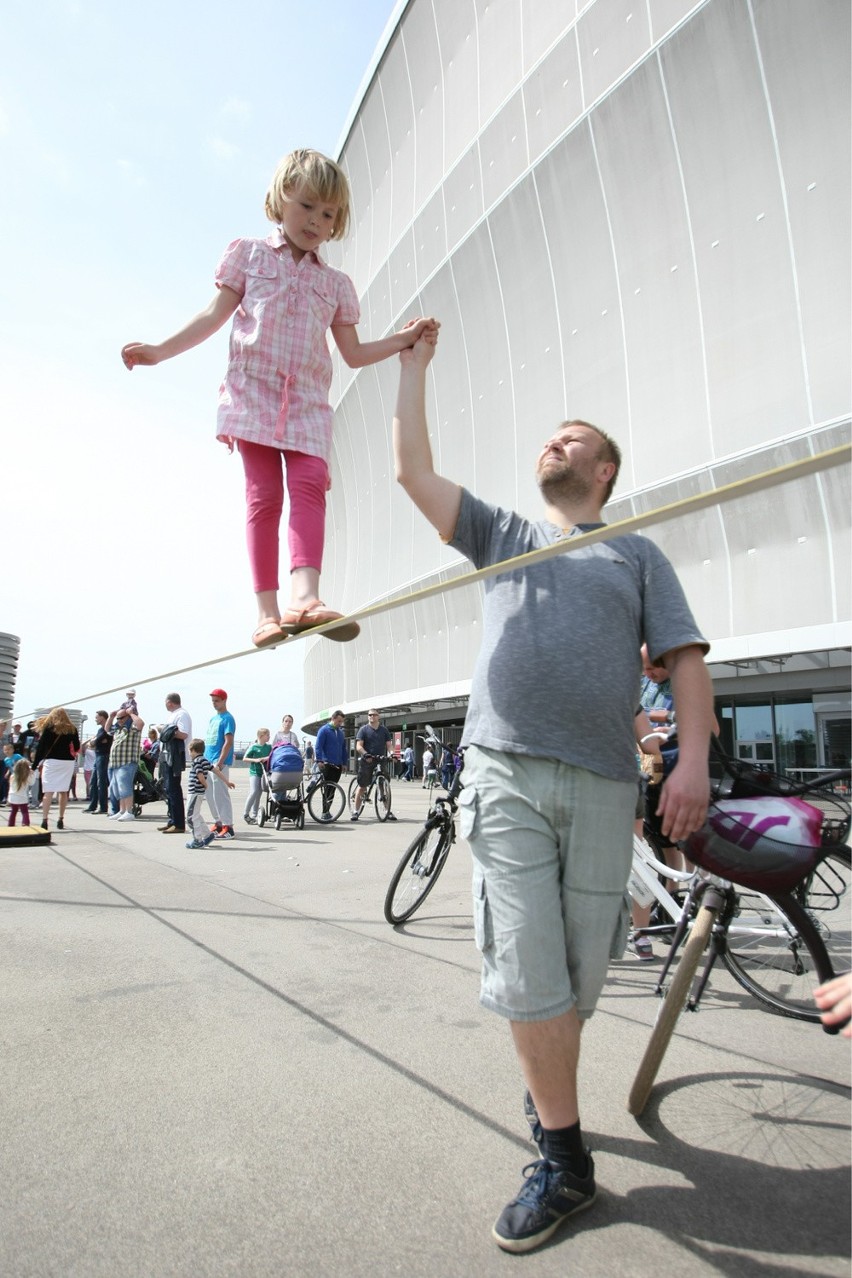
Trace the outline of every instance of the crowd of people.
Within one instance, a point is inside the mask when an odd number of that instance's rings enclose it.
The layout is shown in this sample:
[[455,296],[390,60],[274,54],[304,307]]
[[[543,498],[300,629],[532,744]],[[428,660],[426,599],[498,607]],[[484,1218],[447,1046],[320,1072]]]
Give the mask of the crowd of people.
[[[210,694],[212,712],[204,738],[193,737],[192,720],[177,691],[166,694],[164,721],[147,726],[140,716],[134,688],[128,690],[122,703],[113,711],[97,710],[93,735],[82,741],[66,709],[59,707],[23,728],[0,719],[4,766],[0,772],[0,806],[9,805],[8,825],[31,825],[31,809],[41,808],[41,828],[47,831],[54,798],[58,807],[57,830],[64,830],[68,801],[76,798],[77,774],[82,766],[85,779],[85,813],[102,815],[121,824],[135,821],[139,796],[164,799],[167,806],[166,822],[157,828],[164,834],[190,834],[186,847],[198,850],[214,841],[235,839],[230,771],[235,759],[236,724],[224,688],[214,688]],[[322,820],[331,821],[329,806],[332,788],[349,765],[349,748],[343,729],[344,713],[337,709],[319,731],[315,747],[309,739],[300,740],[291,714],[285,714],[277,733],[261,727],[244,755],[249,767],[249,784],[243,814],[246,824],[256,824],[264,784],[277,793],[300,787],[306,770],[318,772],[324,783]],[[371,710],[355,738],[359,798],[351,820],[358,820],[363,795],[381,758],[393,756],[393,734],[379,722],[379,711]],[[213,822],[208,827],[202,809],[205,800]],[[406,770],[413,769],[413,751]]]
[[40,828],[48,830],[54,797],[57,805],[56,829],[64,831],[68,801],[77,799],[78,774],[82,767],[85,783],[85,813],[102,815],[121,824],[134,822],[136,786],[147,781],[167,802],[167,822],[160,829],[165,833],[184,833],[188,822],[183,789],[183,772],[189,772],[189,800],[203,792],[214,815],[213,838],[234,838],[228,771],[233,763],[235,724],[227,709],[227,693],[217,687],[211,694],[213,712],[204,740],[192,737],[192,721],[177,692],[166,694],[164,720],[147,728],[139,712],[135,690],[129,689],[120,705],[111,711],[99,710],[95,713],[95,731],[84,741],[66,709],[59,706],[38,720],[30,720],[24,730],[20,724],[0,720],[4,767],[0,773],[0,804],[10,806],[8,825],[31,825],[31,812],[41,810]]

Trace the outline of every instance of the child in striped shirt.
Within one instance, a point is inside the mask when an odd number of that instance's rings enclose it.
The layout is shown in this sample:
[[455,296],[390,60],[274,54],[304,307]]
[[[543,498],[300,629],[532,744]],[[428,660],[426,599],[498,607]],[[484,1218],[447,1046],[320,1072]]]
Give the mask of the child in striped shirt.
[[190,764],[188,785],[189,803],[186,814],[187,823],[192,830],[193,838],[184,845],[190,849],[199,849],[207,846],[213,841],[215,836],[208,828],[201,815],[201,809],[208,785],[207,777],[209,773],[214,772],[228,788],[233,790],[235,786],[224,774],[217,764],[204,757],[205,743],[198,737],[189,742]]

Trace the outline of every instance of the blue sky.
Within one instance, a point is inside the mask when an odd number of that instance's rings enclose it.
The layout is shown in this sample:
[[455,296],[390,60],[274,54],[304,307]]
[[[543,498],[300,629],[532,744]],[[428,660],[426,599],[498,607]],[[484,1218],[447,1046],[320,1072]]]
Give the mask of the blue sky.
[[[213,270],[224,245],[239,235],[267,234],[262,200],[277,159],[296,146],[310,145],[333,155],[365,74],[396,5],[393,0],[330,0],[319,8],[283,0],[246,0],[239,6],[214,0],[150,0],[138,10],[104,0],[6,0],[0,94],[2,272],[3,486],[8,517],[1,630],[21,636],[15,713],[64,702],[89,713],[123,699],[90,695],[247,647],[255,616],[245,552],[241,465],[214,438],[215,401],[227,354],[227,328],[197,350],[153,369],[124,370],[118,354],[125,341],[160,341],[204,306],[214,291]],[[302,716],[302,643],[139,689],[140,711],[149,723],[161,720],[163,693],[175,685],[201,727],[209,714],[208,688],[221,685],[229,691],[240,738],[277,722],[285,711]]]

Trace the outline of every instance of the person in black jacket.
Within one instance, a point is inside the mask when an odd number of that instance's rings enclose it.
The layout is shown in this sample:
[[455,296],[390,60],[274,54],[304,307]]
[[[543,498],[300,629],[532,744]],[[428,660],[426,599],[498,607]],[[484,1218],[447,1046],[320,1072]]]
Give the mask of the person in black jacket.
[[48,814],[54,793],[58,794],[59,812],[57,829],[64,830],[64,817],[75,766],[75,759],[80,750],[80,739],[76,728],[64,708],[58,707],[37,724],[40,735],[34,762],[41,773],[42,793],[42,828],[48,829]]

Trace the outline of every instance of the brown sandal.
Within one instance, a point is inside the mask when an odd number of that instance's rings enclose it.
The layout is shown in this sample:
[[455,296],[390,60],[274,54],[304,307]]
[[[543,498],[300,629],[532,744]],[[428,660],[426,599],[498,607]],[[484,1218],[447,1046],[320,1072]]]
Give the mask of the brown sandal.
[[289,632],[285,630],[279,622],[268,620],[257,627],[252,636],[252,643],[256,648],[260,649],[276,645],[285,641],[289,636]]
[[[282,630],[287,634],[297,634],[328,622],[342,618],[344,614],[328,609],[320,600],[303,608],[289,608],[283,613],[280,624]],[[352,621],[327,632],[322,637],[340,642],[346,642],[355,639],[361,631],[357,622]]]

